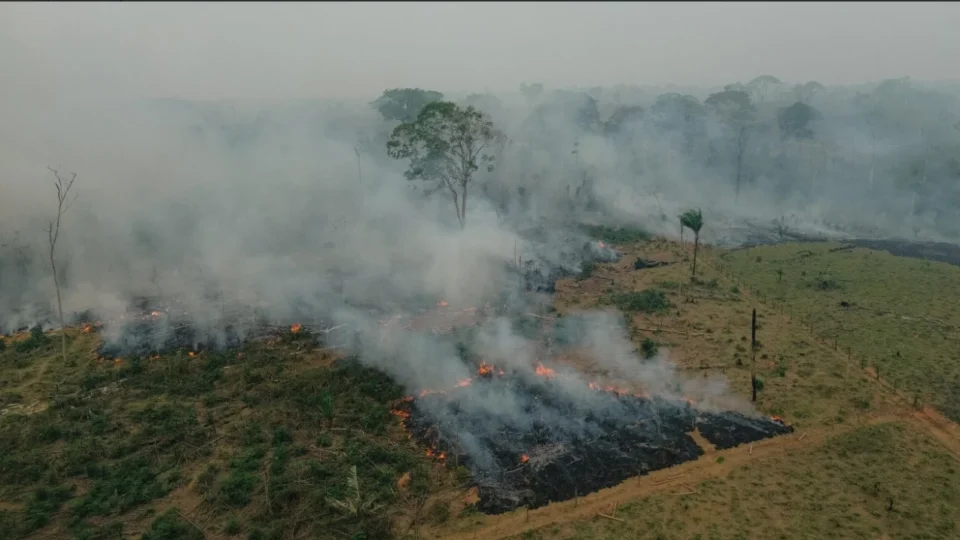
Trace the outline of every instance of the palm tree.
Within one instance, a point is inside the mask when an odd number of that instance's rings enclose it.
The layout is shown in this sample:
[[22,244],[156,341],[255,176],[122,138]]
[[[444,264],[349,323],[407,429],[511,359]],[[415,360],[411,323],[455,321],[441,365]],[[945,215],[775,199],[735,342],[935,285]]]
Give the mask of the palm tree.
[[699,234],[704,223],[702,213],[700,209],[689,210],[680,215],[681,226],[689,228],[693,231],[695,236],[694,253],[692,272],[692,276],[695,276],[697,258],[699,243]]

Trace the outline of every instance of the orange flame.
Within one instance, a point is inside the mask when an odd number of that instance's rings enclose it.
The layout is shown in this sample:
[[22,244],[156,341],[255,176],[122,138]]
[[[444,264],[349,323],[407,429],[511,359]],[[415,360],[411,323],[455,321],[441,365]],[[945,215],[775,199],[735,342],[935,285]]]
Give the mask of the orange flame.
[[482,361],[478,369],[477,373],[482,376],[489,375],[493,373],[493,367],[489,365]]
[[776,422],[783,423],[785,423],[781,417],[779,416],[772,416],[771,419]]
[[521,463],[526,463],[529,461],[529,457],[525,454],[523,454],[520,459]]
[[448,302],[444,301],[445,300],[440,300],[437,304],[437,306],[442,307],[446,307],[449,305]]
[[551,378],[556,376],[555,372],[553,369],[545,367],[542,363],[538,363],[535,370],[537,375],[544,377]]
[[159,311],[155,310],[151,312],[151,316],[154,318],[156,318],[160,317],[162,313]]
[[295,334],[301,331],[302,327],[302,325],[298,323],[295,323],[291,325],[290,329],[291,333]]
[[607,246],[605,244],[603,241],[599,241],[599,247],[603,248]]
[[456,384],[457,387],[463,387],[470,386],[472,383],[472,379],[468,378],[464,378],[466,379],[460,379]]
[[193,351],[188,351],[188,357],[195,357],[196,355],[197,354]]

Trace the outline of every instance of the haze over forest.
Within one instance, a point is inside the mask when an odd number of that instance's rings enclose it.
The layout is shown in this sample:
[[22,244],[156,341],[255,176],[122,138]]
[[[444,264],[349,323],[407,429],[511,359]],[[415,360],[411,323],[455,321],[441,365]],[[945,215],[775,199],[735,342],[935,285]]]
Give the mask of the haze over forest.
[[[321,4],[4,4],[0,9],[0,66],[6,77],[0,92],[0,232],[5,252],[0,269],[0,326],[37,322],[53,302],[45,243],[55,201],[50,167],[78,175],[57,256],[62,260],[65,310],[120,310],[131,294],[194,294],[212,290],[265,298],[274,314],[290,317],[295,304],[328,305],[333,291],[357,301],[423,295],[471,302],[500,288],[504,266],[516,257],[547,267],[580,265],[564,252],[580,221],[637,226],[667,236],[679,234],[676,215],[689,208],[703,207],[706,241],[742,242],[758,227],[770,229],[775,221],[795,232],[954,240],[960,233],[955,213],[960,175],[960,100],[955,61],[960,11],[954,4]],[[386,147],[394,128],[439,98],[481,111],[498,133],[491,171],[479,170],[473,179],[462,232],[447,192],[424,196],[424,183],[404,180],[409,160],[388,157]],[[525,230],[548,221],[556,224],[535,241]],[[318,277],[334,271],[351,273],[349,283]],[[381,95],[385,89],[410,87],[429,91]]]
[[[254,391],[308,414],[300,424],[356,436],[369,428],[360,410],[385,434],[386,401],[408,394],[428,429],[455,435],[478,485],[506,487],[494,510],[518,508],[520,483],[501,482],[518,464],[562,463],[566,469],[541,469],[564,478],[576,504],[585,491],[564,472],[592,475],[610,456],[654,455],[658,467],[695,459],[703,450],[685,434],[693,429],[691,409],[735,415],[710,419],[721,427],[729,417],[766,437],[793,431],[757,405],[758,328],[764,343],[776,343],[776,327],[790,353],[790,377],[779,345],[768,346],[759,356],[766,370],[781,369],[774,383],[797,418],[838,425],[872,407],[865,381],[840,386],[860,352],[836,338],[824,355],[718,265],[734,264],[701,245],[729,246],[827,238],[829,240],[906,239],[934,252],[933,242],[960,244],[960,5],[832,3],[0,4],[0,342],[14,344],[7,397],[44,382],[53,335],[58,335],[57,369],[47,376],[56,404],[33,418],[69,413],[71,426],[90,426],[92,440],[107,422],[56,394],[71,385],[107,403],[147,380],[154,396],[187,395],[204,403],[207,425],[225,387],[242,408],[224,404],[218,411],[268,410]],[[117,450],[139,455],[136,473],[101,460],[98,471],[120,471],[113,483],[98,483],[71,505],[71,528],[88,516],[122,513],[169,491],[134,500],[117,494],[158,476],[160,452],[154,443],[117,443]],[[817,295],[805,305],[821,315],[829,303],[853,317],[894,320],[828,275],[834,261],[784,270],[752,252],[740,252],[742,260],[765,264],[766,278]],[[361,512],[329,495],[286,498],[263,476],[265,514],[271,522],[280,503],[292,519],[274,529],[278,537],[299,537],[302,515],[319,532],[346,507],[357,531],[372,523],[384,532],[385,513],[364,524]],[[60,436],[87,435],[87,427],[23,429],[16,457],[0,462],[0,472],[45,471],[34,442],[55,443],[87,472],[88,456],[59,443]],[[368,454],[347,470],[358,502],[373,473],[392,501],[401,470],[385,475]],[[946,319],[899,313],[915,339],[955,348]],[[949,367],[946,354],[909,351],[891,331],[868,330],[900,367],[917,358]],[[941,389],[950,410],[960,410],[949,369],[907,372],[914,389]],[[26,508],[28,531],[40,530],[69,492],[39,490]],[[584,449],[615,425],[643,436],[581,462],[569,449]],[[859,490],[831,505],[849,516],[880,515],[879,502],[868,511],[844,505],[865,498]],[[247,506],[258,479],[251,470],[233,469],[245,493],[231,513]],[[810,468],[852,487],[870,477],[833,473],[848,466]],[[829,488],[781,508],[813,509]],[[334,356],[357,360],[391,381],[378,381]],[[169,432],[190,455],[207,444]],[[311,372],[282,369],[321,352]],[[914,507],[938,511],[955,504],[918,498]],[[809,407],[810,398],[843,401],[836,409]],[[750,334],[749,403],[742,390]],[[44,353],[29,377],[19,360]],[[869,262],[861,280],[882,289]],[[430,389],[460,389],[455,403]],[[816,515],[834,534],[842,520]],[[617,483],[621,474],[592,483],[591,490]],[[314,484],[324,490],[335,484],[325,471]],[[653,468],[617,465],[632,475]],[[563,363],[566,352],[591,362]]]

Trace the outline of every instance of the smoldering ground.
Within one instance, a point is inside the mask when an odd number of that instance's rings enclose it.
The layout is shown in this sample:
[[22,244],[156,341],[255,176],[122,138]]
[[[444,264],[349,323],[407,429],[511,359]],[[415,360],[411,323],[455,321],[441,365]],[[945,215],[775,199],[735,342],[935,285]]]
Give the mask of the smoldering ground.
[[[514,331],[514,322],[504,317],[492,320],[474,332],[468,352],[448,350],[447,373],[435,373],[433,378],[446,380],[444,385],[423,389],[403,401],[394,412],[416,440],[426,446],[426,454],[442,461],[468,466],[479,489],[478,509],[495,514],[522,506],[535,507],[614,485],[629,477],[697,458],[704,453],[687,433],[699,428],[706,438],[721,449],[792,431],[781,422],[756,415],[747,403],[727,392],[723,381],[688,381],[675,373],[664,355],[646,361],[638,359],[614,314],[590,312],[572,315],[570,323],[547,331],[563,344],[543,349]],[[575,368],[556,362],[554,357],[573,347],[607,372],[607,377],[631,388],[588,381]],[[401,362],[383,367],[400,378],[425,380],[420,374],[402,373],[410,367]],[[725,409],[738,406],[745,414]]]
[[[173,334],[186,347],[231,345],[265,325],[307,324],[313,328],[345,328],[328,337],[403,383],[414,395],[422,390],[451,388],[476,376],[478,358],[517,376],[523,384],[500,386],[471,385],[451,415],[448,400],[417,402],[425,417],[451,422],[461,449],[483,474],[503,467],[491,434],[502,428],[558,440],[583,441],[603,431],[604,421],[623,427],[637,413],[655,417],[661,409],[677,412],[678,430],[696,419],[677,408],[691,398],[704,410],[750,409],[717,381],[683,380],[664,358],[640,362],[615,315],[589,314],[572,340],[615,379],[657,398],[629,404],[592,391],[587,381],[549,361],[550,355],[530,348],[528,337],[496,317],[469,342],[477,358],[464,358],[455,341],[426,332],[384,332],[381,321],[396,313],[425,311],[441,302],[458,309],[508,306],[514,316],[561,274],[577,272],[586,256],[607,256],[576,224],[583,222],[636,226],[668,236],[676,235],[676,214],[692,206],[702,206],[707,219],[704,240],[741,239],[755,229],[771,231],[769,220],[788,215],[791,228],[829,233],[853,232],[869,216],[891,235],[903,230],[907,211],[895,169],[878,166],[879,155],[894,163],[898,145],[877,145],[865,158],[860,141],[847,153],[843,137],[828,138],[849,159],[831,169],[817,170],[808,156],[754,142],[740,194],[733,192],[727,126],[705,114],[694,130],[660,98],[648,106],[652,115],[633,119],[612,134],[597,129],[596,99],[581,94],[497,97],[490,114],[511,140],[497,155],[495,171],[479,173],[471,195],[466,229],[459,230],[451,201],[441,192],[429,197],[402,176],[404,164],[386,158],[383,145],[392,126],[367,105],[304,104],[294,109],[170,101],[7,111],[22,120],[17,138],[5,123],[4,167],[13,180],[3,185],[2,220],[5,242],[0,270],[0,325],[7,330],[38,323],[51,327],[54,295],[45,242],[52,208],[49,166],[80,173],[57,250],[65,311],[72,314],[88,311],[105,323],[105,342],[159,351]],[[954,219],[938,214],[926,222],[937,235],[951,235]],[[825,122],[824,133],[861,133],[860,120],[850,120],[842,130]],[[558,373],[545,392],[536,366],[542,362]],[[147,328],[128,322],[149,313]],[[929,209],[938,210],[934,197],[925,199]],[[872,181],[873,192],[859,196]],[[843,97],[834,106],[845,111]]]

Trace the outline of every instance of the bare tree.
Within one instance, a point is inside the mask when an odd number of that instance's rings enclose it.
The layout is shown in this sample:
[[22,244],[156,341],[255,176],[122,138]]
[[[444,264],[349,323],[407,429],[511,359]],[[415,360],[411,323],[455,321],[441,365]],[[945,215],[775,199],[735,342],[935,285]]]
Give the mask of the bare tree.
[[63,215],[74,201],[67,199],[77,174],[72,172],[69,180],[65,180],[59,175],[59,170],[48,166],[48,168],[56,178],[55,185],[58,203],[56,217],[48,223],[49,261],[51,265],[57,300],[58,315],[61,329],[61,349],[63,363],[67,364],[66,341],[66,327],[63,312],[60,286],[55,257],[55,251]]

